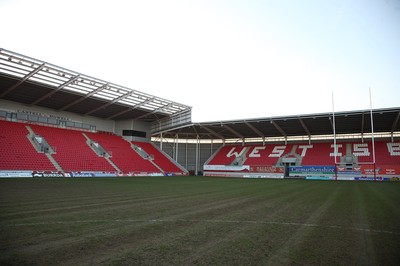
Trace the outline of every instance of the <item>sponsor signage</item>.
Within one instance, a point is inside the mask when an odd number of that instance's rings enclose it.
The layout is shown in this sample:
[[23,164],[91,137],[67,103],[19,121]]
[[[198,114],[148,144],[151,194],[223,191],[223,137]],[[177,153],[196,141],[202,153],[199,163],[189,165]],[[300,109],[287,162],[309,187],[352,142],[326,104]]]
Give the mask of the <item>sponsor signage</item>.
[[38,172],[34,171],[33,173],[32,171],[32,177],[61,177],[65,177],[64,173],[58,172]]
[[32,176],[32,172],[30,171],[0,171],[0,178],[31,178]]
[[390,178],[384,177],[385,178],[379,177],[375,177],[377,178],[371,177],[355,177],[354,180],[359,181],[390,181]]
[[335,166],[293,166],[289,167],[289,173],[303,174],[307,175],[308,174],[334,174],[335,172]]
[[280,173],[278,174],[284,173],[284,168],[282,167],[273,166],[269,165],[243,165],[239,166],[229,165],[228,166],[224,165],[204,165],[204,171],[214,171],[235,172],[242,172],[263,173]]
[[94,174],[89,172],[71,172],[69,173],[71,177],[94,177]]
[[284,169],[283,167],[269,166],[250,166],[250,172],[263,173],[284,173]]
[[233,166],[227,165],[204,165],[203,169],[205,170],[203,171],[249,171],[250,167],[247,165],[236,166],[232,165]]
[[307,175],[306,180],[332,180],[332,177],[324,176],[308,176]]
[[255,174],[245,174],[244,173],[243,178],[261,178],[278,179],[282,179],[284,178],[283,175],[279,174],[269,173],[265,173],[261,174],[257,173]]
[[334,177],[335,173],[335,166],[292,166],[290,167],[289,168],[289,176],[292,177],[296,177],[298,178],[303,177],[308,180],[332,180],[336,177]]
[[374,175],[374,169],[375,169],[375,173],[381,175],[396,175],[400,176],[400,166],[375,166],[375,168],[374,167],[373,165],[362,165],[360,169],[363,175]]

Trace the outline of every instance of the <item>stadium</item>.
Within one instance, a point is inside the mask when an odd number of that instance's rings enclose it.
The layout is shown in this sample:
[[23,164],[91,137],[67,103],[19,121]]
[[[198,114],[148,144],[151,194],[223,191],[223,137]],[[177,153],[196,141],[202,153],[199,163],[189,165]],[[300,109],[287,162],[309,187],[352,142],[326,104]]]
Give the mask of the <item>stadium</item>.
[[[76,176],[185,175],[189,173],[217,176],[296,178],[385,180],[398,178],[400,174],[400,144],[395,141],[400,131],[400,109],[396,108],[264,118],[230,121],[191,123],[191,107],[131,89],[6,50],[1,49],[1,90],[2,109],[0,115],[4,128],[8,130],[2,138],[14,147],[3,153],[1,176]],[[17,138],[11,144],[6,138]]]
[[0,226],[3,238],[1,262],[8,264],[133,264],[156,265],[226,264],[230,265],[285,264],[361,264],[394,265],[400,262],[398,251],[400,236],[398,201],[399,197],[398,182],[400,175],[400,107],[376,109],[193,123],[190,106],[152,95],[4,49],[0,49],[0,139],[1,217]]

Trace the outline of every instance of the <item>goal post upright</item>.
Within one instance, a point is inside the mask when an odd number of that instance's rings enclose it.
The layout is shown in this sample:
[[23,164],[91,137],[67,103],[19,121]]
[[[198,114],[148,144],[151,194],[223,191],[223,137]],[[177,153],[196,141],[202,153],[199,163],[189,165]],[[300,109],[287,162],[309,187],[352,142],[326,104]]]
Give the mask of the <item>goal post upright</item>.
[[372,151],[373,165],[374,177],[374,181],[376,181],[376,162],[375,153],[374,136],[374,124],[373,120],[372,103],[371,88],[369,88],[369,92],[370,110],[371,128]]
[[334,101],[334,95],[332,90],[332,122],[333,126],[334,144],[334,154],[335,172],[335,180],[337,180],[337,152],[336,137],[336,133],[335,118]]
[[[371,133],[372,155],[372,162],[369,162],[357,163],[362,165],[366,165],[368,164],[373,166],[373,177],[375,182],[377,178],[376,171],[376,161],[375,148],[374,127],[373,113],[372,106],[372,101],[371,88],[369,88],[369,93],[370,111]],[[332,90],[332,122],[333,132],[334,152],[335,174],[335,180],[337,180],[337,165],[339,164],[337,161],[337,149],[336,128],[335,117],[334,98],[334,94]]]

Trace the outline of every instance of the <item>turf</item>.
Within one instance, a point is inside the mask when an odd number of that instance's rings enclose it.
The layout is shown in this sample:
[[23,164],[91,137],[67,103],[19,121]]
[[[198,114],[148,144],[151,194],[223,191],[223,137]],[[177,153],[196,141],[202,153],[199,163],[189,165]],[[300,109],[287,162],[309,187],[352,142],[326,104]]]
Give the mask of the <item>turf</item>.
[[66,179],[0,179],[0,265],[231,265],[400,265],[400,183],[390,182],[342,182],[290,180],[232,179],[201,177],[134,177],[130,178]]

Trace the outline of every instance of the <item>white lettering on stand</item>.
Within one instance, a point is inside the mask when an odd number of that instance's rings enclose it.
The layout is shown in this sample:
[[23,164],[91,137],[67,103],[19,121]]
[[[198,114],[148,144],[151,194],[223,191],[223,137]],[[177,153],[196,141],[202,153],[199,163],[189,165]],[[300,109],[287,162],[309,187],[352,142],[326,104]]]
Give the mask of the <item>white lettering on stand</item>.
[[353,155],[356,156],[370,156],[370,153],[368,148],[368,144],[366,143],[360,143],[358,144],[353,144]]
[[269,156],[270,157],[281,157],[281,156],[284,152],[286,148],[286,146],[275,146],[272,152]]
[[246,147],[242,147],[242,149],[239,154],[236,150],[235,152],[236,147],[234,147],[228,152],[227,157],[229,157],[233,156],[238,157],[242,155],[246,149]]
[[331,148],[335,149],[334,150],[333,153],[330,153],[330,156],[333,157],[335,156],[335,153],[337,157],[342,156],[342,154],[343,153],[339,152],[339,148],[342,148],[342,144],[336,144],[336,148],[334,144],[331,144]]
[[256,148],[255,146],[249,155],[249,157],[254,157],[254,158],[258,157],[257,158],[261,157],[260,152],[259,154],[259,150],[265,150],[266,146],[256,146]]
[[306,155],[307,149],[312,148],[313,148],[313,145],[299,145],[298,148],[302,150],[301,155],[301,157],[305,157]]
[[388,150],[390,155],[393,156],[400,156],[400,143],[387,143]]

